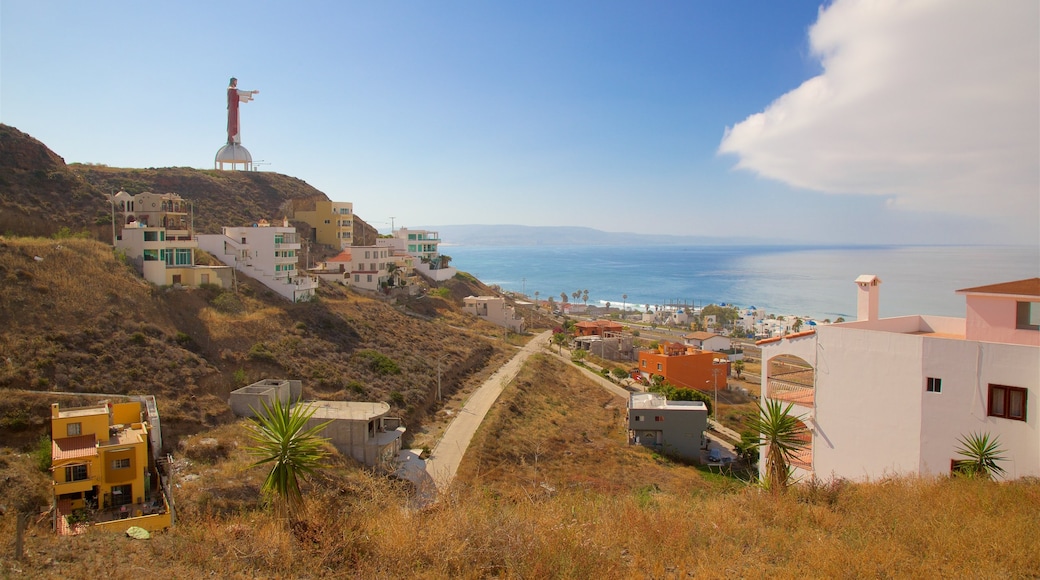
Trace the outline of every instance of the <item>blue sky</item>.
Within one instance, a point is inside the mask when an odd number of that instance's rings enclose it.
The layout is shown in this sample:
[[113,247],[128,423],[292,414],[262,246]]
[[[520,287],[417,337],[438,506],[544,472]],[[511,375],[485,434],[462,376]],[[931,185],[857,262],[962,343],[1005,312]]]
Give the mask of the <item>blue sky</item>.
[[1040,8],[1034,0],[990,3],[933,0],[804,2],[263,2],[65,2],[6,0],[0,6],[0,120],[38,138],[68,161],[127,167],[212,167],[214,154],[225,140],[227,78],[240,78],[239,88],[261,90],[253,102],[242,105],[242,140],[262,169],[302,178],[336,200],[354,202],[356,213],[377,227],[458,224],[582,225],[609,231],[778,238],[819,243],[1040,243]]

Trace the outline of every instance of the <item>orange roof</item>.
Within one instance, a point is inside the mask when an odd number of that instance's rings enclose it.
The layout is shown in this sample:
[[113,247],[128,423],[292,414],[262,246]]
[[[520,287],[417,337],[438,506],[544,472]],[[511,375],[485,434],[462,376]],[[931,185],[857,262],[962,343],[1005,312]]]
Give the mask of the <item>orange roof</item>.
[[1031,278],[1022,280],[957,290],[958,293],[1001,294],[1027,296],[1040,296],[1040,278]]
[[709,332],[703,331],[696,331],[683,336],[684,339],[699,340],[706,340],[718,336],[717,334]]
[[783,337],[771,337],[773,338],[769,338],[756,341],[756,345],[768,344],[769,343],[781,341]]
[[52,442],[52,459],[54,461],[96,456],[97,454],[96,438],[94,434],[56,439]]
[[331,263],[346,262],[352,262],[352,255],[350,250],[343,250],[342,252],[331,258],[327,259],[327,262]]

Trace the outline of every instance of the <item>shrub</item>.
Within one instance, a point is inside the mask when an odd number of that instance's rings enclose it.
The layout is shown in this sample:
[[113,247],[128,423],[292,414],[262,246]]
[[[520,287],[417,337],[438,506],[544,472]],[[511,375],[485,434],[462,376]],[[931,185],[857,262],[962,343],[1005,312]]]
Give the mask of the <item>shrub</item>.
[[238,297],[238,296],[231,292],[223,292],[211,301],[211,305],[217,310],[226,314],[239,314],[246,309]]
[[137,345],[144,345],[147,341],[145,334],[141,332],[135,332],[130,335],[129,342]]
[[246,386],[248,378],[245,370],[240,368],[233,373],[232,378],[236,386]]
[[397,363],[385,355],[373,350],[364,350],[358,352],[356,356],[362,360],[368,367],[372,371],[382,375],[401,374],[401,369]]
[[399,406],[404,404],[404,398],[403,394],[397,391],[392,391],[389,395],[391,402]]
[[257,343],[253,344],[248,353],[250,359],[258,361],[278,362],[275,356],[262,341]]

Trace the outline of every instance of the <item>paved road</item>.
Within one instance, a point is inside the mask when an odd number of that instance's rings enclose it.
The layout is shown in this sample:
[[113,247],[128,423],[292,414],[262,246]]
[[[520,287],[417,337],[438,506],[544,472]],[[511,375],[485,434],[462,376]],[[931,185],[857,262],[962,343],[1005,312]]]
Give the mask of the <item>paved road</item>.
[[473,436],[490,408],[507,385],[515,378],[526,359],[541,349],[551,336],[551,331],[547,331],[531,339],[511,360],[497,370],[480,388],[475,391],[449,426],[426,462],[426,470],[432,478],[438,490],[443,491],[450,485]]

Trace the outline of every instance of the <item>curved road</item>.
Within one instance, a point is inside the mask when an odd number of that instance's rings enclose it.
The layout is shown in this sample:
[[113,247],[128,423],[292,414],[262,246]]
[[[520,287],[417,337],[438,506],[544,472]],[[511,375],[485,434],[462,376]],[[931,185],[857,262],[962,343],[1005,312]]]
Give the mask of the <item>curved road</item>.
[[474,435],[491,406],[497,399],[506,386],[515,378],[525,361],[533,354],[539,351],[551,336],[551,331],[546,331],[531,339],[513,358],[497,370],[469,399],[448,427],[426,462],[426,470],[433,479],[438,491],[444,491],[449,486]]

